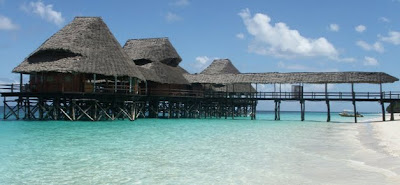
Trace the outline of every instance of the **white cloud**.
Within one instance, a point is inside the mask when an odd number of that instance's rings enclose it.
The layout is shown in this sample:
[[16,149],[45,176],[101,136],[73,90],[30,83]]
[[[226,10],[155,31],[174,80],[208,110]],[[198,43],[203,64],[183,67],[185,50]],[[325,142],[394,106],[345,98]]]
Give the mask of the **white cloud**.
[[378,60],[372,57],[365,57],[364,59],[364,63],[362,63],[366,66],[375,66],[379,65],[379,64]]
[[195,62],[191,65],[196,71],[197,72],[199,72],[205,69],[211,62],[211,58],[207,56],[199,56],[195,58]]
[[345,58],[340,58],[334,59],[339,62],[352,63],[357,61],[358,60],[352,57],[349,57]]
[[171,3],[170,4],[170,5],[184,7],[189,5],[190,4],[189,0],[177,0]]
[[30,2],[27,6],[26,4],[22,5],[22,9],[28,12],[31,12],[38,15],[43,19],[44,19],[49,22],[53,23],[59,26],[60,26],[64,23],[65,19],[63,18],[62,13],[54,10],[52,4],[46,5],[40,0],[36,2]]
[[244,39],[245,37],[246,36],[242,33],[238,33],[237,35],[236,33],[236,37],[239,39]]
[[386,37],[384,36],[379,36],[381,35],[377,36],[380,37],[381,41],[387,42],[395,45],[400,45],[400,32],[394,31],[390,31]]
[[364,32],[366,30],[366,26],[362,25],[359,25],[355,27],[355,30],[360,33]]
[[328,40],[323,37],[315,39],[307,38],[303,37],[297,30],[290,29],[285,23],[280,22],[272,25],[271,23],[271,18],[267,15],[259,13],[251,17],[249,9],[244,9],[239,14],[243,21],[250,35],[254,36],[254,39],[249,46],[249,51],[261,55],[271,55],[277,57],[287,58],[304,57],[312,57],[321,56],[333,59],[338,58],[338,52],[332,44]]
[[176,14],[171,12],[168,12],[165,17],[166,21],[170,23],[175,22],[182,20],[183,20],[183,18]]
[[338,32],[340,28],[338,24],[330,24],[329,26],[329,30],[334,32]]
[[15,24],[7,17],[0,15],[0,30],[15,30],[19,28],[18,25]]
[[389,23],[390,21],[388,18],[384,17],[380,17],[379,20],[383,22]]
[[376,51],[380,53],[383,53],[384,52],[384,48],[382,44],[380,42],[376,42],[373,44],[368,44],[367,42],[360,40],[356,42],[356,45],[367,51],[372,51],[370,50]]

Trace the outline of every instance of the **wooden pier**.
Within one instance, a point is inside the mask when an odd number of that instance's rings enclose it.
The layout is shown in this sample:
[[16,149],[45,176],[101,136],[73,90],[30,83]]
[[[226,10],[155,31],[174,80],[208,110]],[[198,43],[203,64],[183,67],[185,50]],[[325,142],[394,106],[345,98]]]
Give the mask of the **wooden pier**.
[[[139,118],[221,118],[249,117],[251,119],[256,119],[256,109],[258,101],[274,101],[275,120],[281,120],[281,103],[287,101],[297,101],[300,105],[300,120],[305,121],[305,110],[306,102],[324,102],[327,107],[327,122],[331,122],[330,102],[344,101],[345,102],[352,102],[354,108],[354,112],[357,112],[356,102],[377,102],[383,107],[382,118],[385,122],[384,109],[385,103],[392,103],[400,101],[400,92],[296,92],[213,92],[170,90],[164,90],[162,95],[157,95],[121,93],[45,93],[23,92],[19,92],[20,85],[3,85],[3,91],[7,90],[10,92],[2,92],[4,106],[3,119],[46,120],[63,120],[76,121],[80,120],[93,121],[124,119],[133,121]],[[392,111],[391,116],[391,120],[395,119]],[[354,122],[357,122],[357,117],[354,117]]]

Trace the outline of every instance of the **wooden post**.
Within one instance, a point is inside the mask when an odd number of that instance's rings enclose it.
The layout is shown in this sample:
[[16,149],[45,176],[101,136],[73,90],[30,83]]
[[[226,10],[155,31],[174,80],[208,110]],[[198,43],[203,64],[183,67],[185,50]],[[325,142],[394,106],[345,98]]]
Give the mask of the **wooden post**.
[[129,93],[132,93],[132,77],[129,77]]
[[354,83],[351,83],[352,98],[353,107],[354,113],[354,122],[357,123],[357,112],[356,105],[355,96],[354,87]]
[[24,74],[20,73],[20,87],[18,88],[20,88],[19,92],[23,92],[23,75]]
[[328,97],[328,85],[329,84],[325,83],[325,97],[327,108],[327,122],[330,122],[331,118],[330,113],[330,105]]
[[115,76],[114,79],[114,92],[117,92],[117,76]]
[[93,80],[94,78],[93,87],[93,91],[95,94],[96,90],[96,74],[93,74]]
[[146,80],[145,83],[145,95],[148,95],[148,85]]
[[380,83],[380,100],[382,111],[382,120],[385,121],[386,121],[385,112],[384,101],[383,97],[384,99],[383,94],[382,87],[382,83]]
[[305,101],[303,100],[300,101],[301,107],[301,121],[304,121],[305,119]]

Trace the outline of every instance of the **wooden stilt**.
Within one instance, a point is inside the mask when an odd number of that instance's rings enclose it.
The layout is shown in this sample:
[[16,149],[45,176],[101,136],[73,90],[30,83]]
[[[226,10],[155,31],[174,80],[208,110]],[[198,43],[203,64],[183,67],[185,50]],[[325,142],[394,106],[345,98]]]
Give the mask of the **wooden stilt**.
[[330,122],[331,120],[330,108],[330,104],[329,100],[326,101],[327,109],[327,122]]
[[356,105],[355,96],[354,87],[354,83],[351,83],[352,98],[352,101],[354,113],[354,122],[357,123],[357,112]]
[[385,121],[386,121],[385,110],[384,102],[382,101],[381,101],[382,115],[382,120]]
[[383,99],[384,97],[382,89],[382,83],[380,83],[380,100],[382,111],[382,120],[385,121],[386,121],[385,112],[384,103],[384,99]]

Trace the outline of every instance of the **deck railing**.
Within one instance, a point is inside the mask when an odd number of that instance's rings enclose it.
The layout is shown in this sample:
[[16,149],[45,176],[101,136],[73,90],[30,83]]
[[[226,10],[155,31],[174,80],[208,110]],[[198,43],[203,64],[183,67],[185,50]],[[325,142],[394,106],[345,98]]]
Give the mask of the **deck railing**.
[[[135,88],[129,89],[129,86],[123,85],[117,85],[115,89],[115,85],[96,84],[94,93],[108,93],[129,94],[133,94],[157,96],[193,97],[216,98],[242,98],[261,99],[299,100],[303,99],[308,100],[321,100],[325,99],[334,100],[350,100],[354,97],[355,99],[374,100],[400,100],[400,91],[376,92],[354,92],[354,94],[351,92],[290,92],[221,92],[209,91],[195,90],[173,89],[133,89]],[[10,93],[29,92],[29,84],[23,84],[22,86],[19,84],[0,84],[0,93]]]

